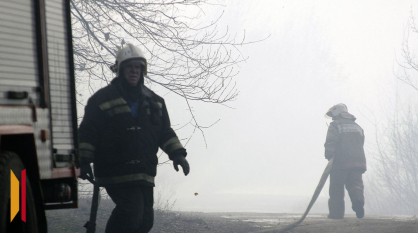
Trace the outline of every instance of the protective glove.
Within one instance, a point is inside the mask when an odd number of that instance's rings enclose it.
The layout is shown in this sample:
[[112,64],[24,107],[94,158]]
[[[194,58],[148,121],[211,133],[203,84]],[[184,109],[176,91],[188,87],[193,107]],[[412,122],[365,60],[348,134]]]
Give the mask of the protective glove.
[[86,180],[92,181],[94,180],[94,176],[91,168],[90,163],[80,163],[80,175],[79,177],[84,180],[88,179]]
[[177,156],[173,158],[173,162],[174,168],[178,173],[179,169],[178,166],[179,164],[182,168],[185,175],[186,176],[187,176],[190,170],[189,164],[188,163],[184,156]]

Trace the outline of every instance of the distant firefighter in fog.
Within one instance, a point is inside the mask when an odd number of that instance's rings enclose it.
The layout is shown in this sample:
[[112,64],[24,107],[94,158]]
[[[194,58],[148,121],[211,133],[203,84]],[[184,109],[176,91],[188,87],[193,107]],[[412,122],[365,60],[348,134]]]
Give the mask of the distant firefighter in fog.
[[343,219],[345,210],[344,201],[344,185],[348,192],[352,203],[352,208],[356,213],[357,218],[364,218],[364,187],[362,178],[362,174],[366,171],[366,160],[363,146],[365,138],[363,129],[355,122],[356,118],[348,112],[346,105],[341,103],[331,107],[325,116],[333,120],[329,126],[326,138],[325,147],[325,158],[329,160],[334,157],[332,169],[330,175],[330,185],[329,192],[330,198],[328,202],[329,210],[328,218],[333,219]]

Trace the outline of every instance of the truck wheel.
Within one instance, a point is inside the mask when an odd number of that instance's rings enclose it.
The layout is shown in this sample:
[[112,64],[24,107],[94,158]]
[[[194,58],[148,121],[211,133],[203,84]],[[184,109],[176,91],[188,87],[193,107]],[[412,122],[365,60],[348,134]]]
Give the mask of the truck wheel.
[[28,177],[26,177],[26,222],[21,221],[21,212],[22,208],[21,203],[21,194],[19,193],[19,212],[14,218],[12,222],[10,222],[11,218],[10,209],[10,187],[11,183],[10,179],[11,175],[10,169],[19,181],[19,192],[21,189],[21,171],[25,169],[25,168],[20,159],[15,153],[2,151],[4,152],[0,152],[0,190],[2,190],[0,193],[0,232],[15,233],[38,233],[38,232],[35,201],[33,195]]

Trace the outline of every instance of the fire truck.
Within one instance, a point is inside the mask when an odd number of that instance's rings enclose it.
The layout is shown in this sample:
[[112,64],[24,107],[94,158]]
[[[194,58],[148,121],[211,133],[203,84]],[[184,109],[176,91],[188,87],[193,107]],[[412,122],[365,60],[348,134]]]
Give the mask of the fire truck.
[[70,6],[70,0],[1,0],[0,5],[0,232],[47,232],[45,210],[52,209],[77,208],[77,192],[78,160],[77,151],[78,147],[76,101]]

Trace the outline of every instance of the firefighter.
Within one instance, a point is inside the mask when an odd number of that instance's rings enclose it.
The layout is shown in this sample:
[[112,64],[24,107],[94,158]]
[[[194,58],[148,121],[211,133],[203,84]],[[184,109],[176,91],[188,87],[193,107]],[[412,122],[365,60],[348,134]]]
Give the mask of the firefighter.
[[344,203],[344,185],[348,192],[352,203],[352,208],[356,213],[357,218],[364,218],[364,187],[362,179],[362,175],[366,170],[366,160],[364,150],[364,130],[355,122],[356,118],[348,112],[346,105],[341,103],[331,107],[325,116],[333,120],[329,126],[326,138],[325,147],[325,158],[329,160],[334,157],[334,159],[330,175],[330,182],[329,193],[330,197],[328,202],[329,210],[328,218],[333,219],[343,219],[345,210]]
[[[153,225],[153,189],[158,161],[157,154],[158,148],[162,149],[173,162],[174,167],[177,172],[179,164],[186,176],[189,172],[189,165],[186,159],[186,152],[175,133],[171,127],[166,105],[163,99],[144,85],[144,77],[147,73],[147,61],[139,48],[131,44],[127,44],[118,51],[115,64],[111,68],[117,75],[109,85],[99,90],[89,99],[85,108],[85,114],[79,128],[79,138],[80,178],[85,179],[94,178],[98,185],[105,187],[106,191],[116,205],[106,225],[106,233],[120,232],[129,233],[149,232]],[[94,177],[90,164],[94,164]]]

